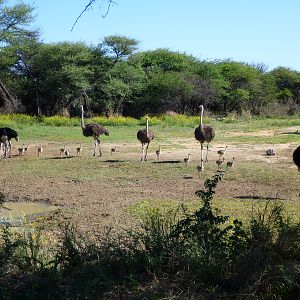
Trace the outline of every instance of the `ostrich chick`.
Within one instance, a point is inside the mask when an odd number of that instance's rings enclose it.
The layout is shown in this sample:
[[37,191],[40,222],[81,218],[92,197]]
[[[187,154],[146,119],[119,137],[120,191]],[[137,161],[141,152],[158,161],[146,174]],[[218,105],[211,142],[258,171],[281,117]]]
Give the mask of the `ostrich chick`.
[[225,149],[218,150],[217,153],[219,156],[220,159],[221,157],[222,156],[226,153],[228,146],[226,146]]
[[216,163],[218,167],[218,170],[224,162],[225,160],[225,158],[221,158],[223,159],[218,159],[216,162]]
[[199,174],[204,171],[204,170],[203,166],[199,165],[197,166],[197,170]]
[[21,156],[25,154],[25,144],[23,144],[21,148],[20,146],[18,149],[18,153],[20,157]]
[[79,147],[76,148],[76,151],[78,155],[81,155],[82,153],[82,143],[80,143]]
[[38,157],[42,156],[43,152],[43,148],[41,143],[38,147]]
[[63,148],[60,148],[60,156],[63,156],[64,155],[67,148],[65,145]]
[[161,147],[159,144],[159,148],[160,149],[156,150],[156,155],[158,160],[159,160],[161,152]]
[[66,157],[70,157],[70,153],[68,148],[66,147],[65,147],[64,152],[64,154]]
[[112,149],[111,147],[111,155],[116,152],[117,152],[117,147],[113,147]]
[[228,171],[228,169],[233,167],[234,165],[235,156],[234,158],[233,156],[232,161],[228,161],[226,165],[227,169]]
[[184,158],[184,161],[186,167],[187,165],[190,161],[191,153],[188,153],[188,157]]

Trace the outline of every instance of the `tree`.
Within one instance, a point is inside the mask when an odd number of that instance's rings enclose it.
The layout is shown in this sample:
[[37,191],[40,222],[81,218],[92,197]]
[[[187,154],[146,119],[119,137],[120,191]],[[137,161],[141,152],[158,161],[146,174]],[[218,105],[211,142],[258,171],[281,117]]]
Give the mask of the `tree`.
[[128,56],[133,54],[135,50],[137,50],[138,41],[124,36],[116,35],[112,35],[114,36],[109,36],[104,38],[104,40],[102,44],[100,44],[100,48],[104,50],[107,54],[112,56],[113,58],[113,62],[114,64],[123,60],[127,58]]
[[181,72],[181,71],[194,73],[196,72],[199,61],[193,57],[188,55],[176,52],[171,51],[167,49],[158,49],[153,51],[147,51],[138,53],[129,58],[130,62],[135,64],[139,64],[143,68],[146,73],[156,72],[160,71],[164,72],[168,71]]
[[217,64],[220,69],[221,74],[224,78],[226,82],[224,86],[224,92],[222,96],[222,110],[224,114],[235,111],[236,113],[241,113],[243,109],[249,107],[249,103],[257,93],[261,87],[261,83],[262,73],[256,68],[243,63],[231,61],[223,61]]
[[145,75],[142,69],[138,66],[132,65],[127,62],[122,62],[114,65],[112,69],[108,73],[109,80],[105,83],[103,87],[105,103],[106,111],[109,115],[113,114],[122,115],[124,112],[124,107],[127,111],[134,106],[136,100],[139,96],[142,90],[145,85]]
[[21,77],[26,78],[24,82],[24,90],[23,99],[24,103],[27,107],[31,107],[31,111],[38,111],[34,108],[36,103],[33,99],[39,98],[39,107],[44,114],[52,115],[55,114],[68,114],[72,104],[74,104],[81,99],[83,93],[90,88],[90,77],[92,73],[91,66],[92,50],[83,43],[73,43],[66,42],[54,44],[40,44],[35,54],[27,59],[25,54],[25,60],[20,64],[19,73]]
[[0,107],[3,107],[2,111],[9,112],[17,112],[20,108],[20,103],[10,92],[6,85],[9,85],[13,80],[11,73],[13,66],[17,63],[18,59],[15,52],[17,46],[19,47],[27,41],[37,38],[39,32],[27,28],[33,20],[32,11],[33,13],[33,7],[22,3],[17,4],[11,7],[7,6],[5,0],[0,0],[0,77],[5,79],[5,81],[0,81],[1,90],[0,95]]
[[281,102],[286,103],[289,101],[287,100],[293,100],[295,103],[300,104],[300,72],[295,71],[288,68],[282,67],[278,67],[270,72],[274,78],[278,91],[278,97]]
[[6,0],[0,0],[0,47],[2,47],[11,44],[18,44],[22,43],[26,39],[30,39],[38,37],[38,32],[35,30],[30,30],[29,27],[34,18],[32,14],[34,9],[31,5],[25,4],[21,2],[11,7],[5,6]]

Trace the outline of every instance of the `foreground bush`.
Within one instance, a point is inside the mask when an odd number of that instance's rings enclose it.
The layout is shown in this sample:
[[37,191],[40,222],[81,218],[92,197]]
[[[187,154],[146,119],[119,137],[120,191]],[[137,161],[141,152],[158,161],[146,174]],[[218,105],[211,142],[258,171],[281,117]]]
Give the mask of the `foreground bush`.
[[138,230],[123,232],[118,236],[109,233],[96,241],[84,237],[70,224],[50,222],[59,219],[52,216],[38,220],[33,223],[25,221],[23,231],[15,232],[8,226],[2,230],[2,244],[0,250],[0,298],[7,299],[112,299],[118,298],[135,299],[147,298],[152,299],[169,298],[192,299],[218,298],[229,299],[295,299],[299,296],[300,274],[300,223],[294,223],[284,218],[281,206],[269,203],[261,214],[253,217],[247,226],[237,219],[229,224],[229,217],[220,215],[212,209],[211,204],[216,187],[223,175],[218,174],[205,182],[205,189],[196,192],[203,202],[199,209],[190,214],[183,208],[163,214],[158,209],[149,209],[145,215]]

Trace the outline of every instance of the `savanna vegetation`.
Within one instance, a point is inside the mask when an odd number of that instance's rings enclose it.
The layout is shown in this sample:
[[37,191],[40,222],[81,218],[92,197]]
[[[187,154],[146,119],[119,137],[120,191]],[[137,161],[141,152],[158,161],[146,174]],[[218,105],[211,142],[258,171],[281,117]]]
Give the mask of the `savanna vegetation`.
[[50,116],[58,114],[75,116],[79,114],[78,107],[81,102],[91,115],[119,115],[139,117],[147,113],[155,115],[171,111],[182,114],[191,115],[197,114],[199,104],[203,104],[205,108],[215,114],[225,116],[231,113],[256,115],[293,114],[299,112],[300,72],[280,66],[270,71],[263,63],[255,65],[229,60],[206,61],[186,54],[163,49],[144,51],[138,51],[139,42],[133,38],[117,35],[105,37],[99,45],[87,45],[81,42],[62,42],[50,44],[42,42],[37,31],[29,29],[35,12],[31,6],[24,4],[9,7],[4,0],[0,1],[0,78],[2,83],[12,95],[16,101],[9,100],[2,86],[0,106],[3,112],[24,112],[31,115],[45,115]]
[[[0,102],[1,112],[0,119],[0,127],[9,126],[17,130],[23,142],[29,145],[28,156],[1,160],[1,177],[0,203],[5,211],[7,201],[34,201],[53,205],[60,209],[51,213],[32,217],[26,215],[21,219],[22,225],[17,227],[1,216],[0,270],[0,299],[297,299],[300,295],[300,248],[299,183],[297,171],[290,166],[290,150],[300,139],[295,129],[299,125],[300,73],[282,66],[269,71],[264,64],[253,65],[230,60],[206,61],[184,54],[164,49],[142,52],[138,50],[138,41],[124,36],[108,36],[98,45],[65,42],[50,44],[42,42],[38,32],[30,27],[34,13],[33,7],[22,2],[10,8],[6,0],[0,0]],[[196,174],[196,159],[186,166],[182,163],[181,153],[199,153],[192,131],[199,122],[197,115],[199,104],[203,104],[216,118],[205,117],[204,122],[213,125],[217,133],[214,143],[228,145],[232,155],[243,152],[237,159],[237,167],[230,171],[216,173],[213,152],[204,174]],[[90,157],[91,141],[84,140],[79,125],[79,103],[84,105],[92,121],[98,122],[109,128],[111,134],[103,143],[105,158],[100,160]],[[151,129],[156,133],[151,148],[163,144],[162,162],[151,161],[144,164],[139,162],[140,146],[136,140],[136,130],[144,126],[145,113],[151,114]],[[258,159],[245,159],[243,154],[256,155],[252,145],[290,145],[273,162],[264,160],[261,154]],[[58,149],[65,144],[75,147],[78,142],[83,142],[84,150],[82,158],[71,155],[70,159],[60,159]],[[36,146],[39,142],[45,146],[44,157],[36,157]],[[119,147],[115,157],[107,157],[108,147],[115,146]],[[126,224],[119,218],[121,214],[127,218]],[[260,131],[272,132],[264,135]]]
[[[0,126],[8,126],[16,128],[23,142],[29,145],[28,153],[23,157],[15,156],[11,159],[1,160],[2,201],[4,209],[9,201],[32,201],[54,205],[59,209],[53,212],[36,216],[25,215],[21,218],[22,226],[16,228],[10,221],[2,228],[0,291],[3,299],[82,299],[113,299],[117,298],[134,299],[148,298],[153,299],[204,299],[209,297],[228,299],[292,299],[297,297],[299,292],[299,269],[300,229],[298,172],[292,164],[289,152],[300,136],[289,128],[297,128],[299,118],[228,118],[217,120],[205,118],[204,122],[213,125],[217,133],[214,144],[228,143],[231,155],[236,156],[236,165],[232,170],[216,174],[215,164],[216,154],[211,150],[205,172],[198,177],[196,169],[199,148],[193,136],[194,127],[198,124],[199,118],[181,115],[150,118],[151,130],[155,131],[155,138],[150,146],[149,161],[144,163],[139,162],[140,146],[136,138],[136,130],[144,126],[145,120],[120,117],[100,118],[112,135],[102,139],[103,159],[93,158],[91,140],[82,136],[79,119],[62,117],[37,117],[25,115],[1,115]],[[244,160],[261,145],[262,149],[267,144],[277,148],[278,144],[289,145],[276,156],[268,160],[258,150],[257,159]],[[66,144],[70,146],[71,157],[65,160],[59,156],[59,147]],[[192,151],[193,159],[186,167],[181,160],[188,151]],[[36,143],[44,143],[44,157],[37,157]],[[83,153],[80,158],[73,151],[79,141],[83,143]],[[162,143],[162,153],[159,163],[152,152]],[[110,146],[118,146],[118,151],[112,156],[109,152]],[[1,212],[10,213],[7,207]],[[263,135],[265,131],[272,134]]]

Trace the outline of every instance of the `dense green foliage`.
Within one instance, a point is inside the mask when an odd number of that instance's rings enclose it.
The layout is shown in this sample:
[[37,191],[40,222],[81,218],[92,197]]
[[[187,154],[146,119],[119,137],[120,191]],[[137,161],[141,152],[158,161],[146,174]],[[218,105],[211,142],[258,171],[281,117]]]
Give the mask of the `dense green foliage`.
[[[20,4],[10,8],[1,0],[0,8],[0,79],[20,101],[19,110],[30,114],[47,115],[61,114],[74,116],[79,114],[78,105],[83,104],[89,114],[121,115],[139,117],[147,113],[156,114],[171,111],[182,114],[195,115],[198,111],[199,104],[205,105],[206,109],[216,114],[225,115],[232,113],[242,114],[246,112],[257,115],[292,114],[299,112],[300,94],[300,73],[284,67],[279,67],[270,71],[262,64],[256,65],[228,60],[218,61],[204,61],[186,54],[163,49],[142,52],[138,51],[138,40],[118,35],[105,37],[99,45],[87,45],[81,42],[74,43],[66,42],[47,44],[40,41],[35,31],[27,29],[32,20],[33,8],[27,5]],[[4,99],[0,99],[0,108],[2,108]],[[11,23],[17,15],[16,24]]]
[[97,238],[83,237],[73,225],[62,222],[59,213],[40,218],[34,222],[25,221],[22,231],[13,231],[9,225],[2,230],[2,242],[0,248],[0,294],[2,299],[75,299],[92,298],[96,299],[122,297],[158,299],[167,297],[172,298],[179,297],[183,299],[212,297],[235,298],[268,299],[294,299],[299,295],[300,277],[300,224],[284,219],[281,206],[267,204],[263,212],[253,217],[248,226],[236,219],[229,225],[227,216],[219,215],[211,206],[216,186],[224,175],[217,174],[211,179],[205,181],[205,189],[195,192],[204,202],[196,211],[189,213],[183,208],[163,213],[156,209],[149,209],[143,216],[140,228],[130,230],[117,236],[110,233]]

